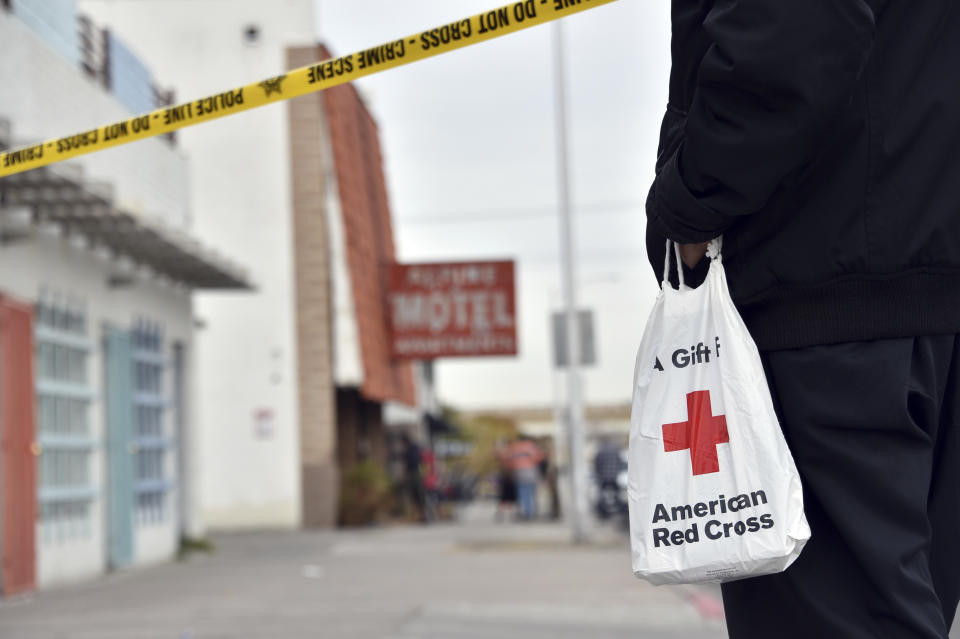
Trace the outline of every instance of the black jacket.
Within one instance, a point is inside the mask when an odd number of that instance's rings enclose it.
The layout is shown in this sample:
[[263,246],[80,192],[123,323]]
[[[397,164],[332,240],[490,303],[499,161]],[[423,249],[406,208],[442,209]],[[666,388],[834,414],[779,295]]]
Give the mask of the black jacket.
[[697,242],[724,235],[724,259],[733,299],[762,350],[891,337],[960,332],[960,2],[948,0],[673,0],[673,59],[669,104],[663,123],[656,178],[648,199],[648,254],[656,272],[662,271],[664,236],[680,242]]

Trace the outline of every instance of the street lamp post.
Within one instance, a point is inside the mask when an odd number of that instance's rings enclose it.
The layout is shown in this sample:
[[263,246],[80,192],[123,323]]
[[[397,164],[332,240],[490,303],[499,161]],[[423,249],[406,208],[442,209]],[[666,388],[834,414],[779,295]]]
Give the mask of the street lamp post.
[[587,542],[586,518],[587,514],[585,466],[583,460],[584,437],[583,430],[584,411],[580,375],[580,338],[577,321],[577,310],[575,274],[576,270],[569,196],[569,172],[567,132],[566,96],[562,21],[554,24],[555,91],[558,186],[558,198],[560,221],[560,237],[561,277],[567,328],[566,337],[568,358],[567,377],[567,402],[565,420],[570,451],[572,508],[571,513],[572,536],[575,544]]

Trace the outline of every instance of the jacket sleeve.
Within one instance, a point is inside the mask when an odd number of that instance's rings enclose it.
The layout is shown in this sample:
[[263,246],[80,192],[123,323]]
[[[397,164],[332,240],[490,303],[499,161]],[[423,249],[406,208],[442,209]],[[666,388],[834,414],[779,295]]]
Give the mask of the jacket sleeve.
[[656,177],[647,201],[648,221],[656,233],[682,243],[701,242],[717,237],[740,217],[760,211],[787,176],[814,159],[837,113],[849,102],[855,84],[866,65],[873,42],[879,0],[756,0],[716,0],[703,25],[712,44],[701,62],[696,89],[681,133]]

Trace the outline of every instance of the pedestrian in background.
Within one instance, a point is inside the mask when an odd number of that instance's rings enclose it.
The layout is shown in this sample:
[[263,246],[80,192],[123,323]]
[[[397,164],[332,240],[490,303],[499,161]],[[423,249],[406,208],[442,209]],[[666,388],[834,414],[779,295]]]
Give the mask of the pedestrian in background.
[[[550,505],[546,515],[550,520],[558,520],[561,516],[559,492],[559,480],[555,447],[552,438],[547,438],[542,441],[542,449],[545,456],[544,461],[541,465],[541,475],[546,486],[547,502]],[[545,471],[543,469],[543,464],[547,465]]]
[[497,521],[508,520],[513,516],[516,510],[517,494],[513,473],[506,455],[506,446],[501,440],[496,443],[496,454],[499,465],[497,478],[498,496],[498,505],[495,517]]
[[594,458],[594,472],[598,489],[597,512],[601,518],[605,519],[614,514],[618,504],[619,490],[618,477],[626,466],[621,455],[621,448],[608,436],[603,436]]
[[803,481],[805,505],[813,535],[799,559],[785,573],[724,584],[723,593],[731,638],[947,638],[960,596],[960,359],[960,153],[960,7],[951,0],[674,0],[670,97],[663,123],[654,184],[647,199],[648,253],[656,273],[663,269],[665,237],[681,244],[688,284],[703,280],[705,242],[723,235],[722,253],[732,298],[759,347],[781,423]]
[[518,440],[512,443],[505,451],[506,464],[512,470],[517,492],[517,497],[521,518],[528,521],[537,518],[537,500],[536,496],[539,477],[539,465],[545,454],[529,437],[521,436]]
[[421,447],[405,432],[402,436],[406,493],[415,517],[419,521],[427,521],[426,498],[421,466],[422,462],[422,454]]
[[430,447],[423,447],[421,450],[421,474],[424,492],[424,512],[426,521],[435,521],[439,518],[438,509],[440,499],[439,486],[439,479],[437,471],[437,465],[435,453]]
[[609,437],[603,437],[594,458],[594,472],[600,488],[610,487],[617,488],[617,477],[624,468],[624,464],[621,454],[621,448]]

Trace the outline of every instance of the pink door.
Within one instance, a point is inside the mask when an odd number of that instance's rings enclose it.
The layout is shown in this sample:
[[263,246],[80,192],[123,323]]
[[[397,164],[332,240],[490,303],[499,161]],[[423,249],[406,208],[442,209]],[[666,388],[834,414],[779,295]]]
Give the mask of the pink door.
[[35,531],[37,497],[35,451],[35,397],[34,390],[32,308],[3,296],[0,300],[0,456],[0,485],[2,489],[2,536],[0,540],[0,558],[2,562],[2,578],[0,593],[7,596],[35,589]]

